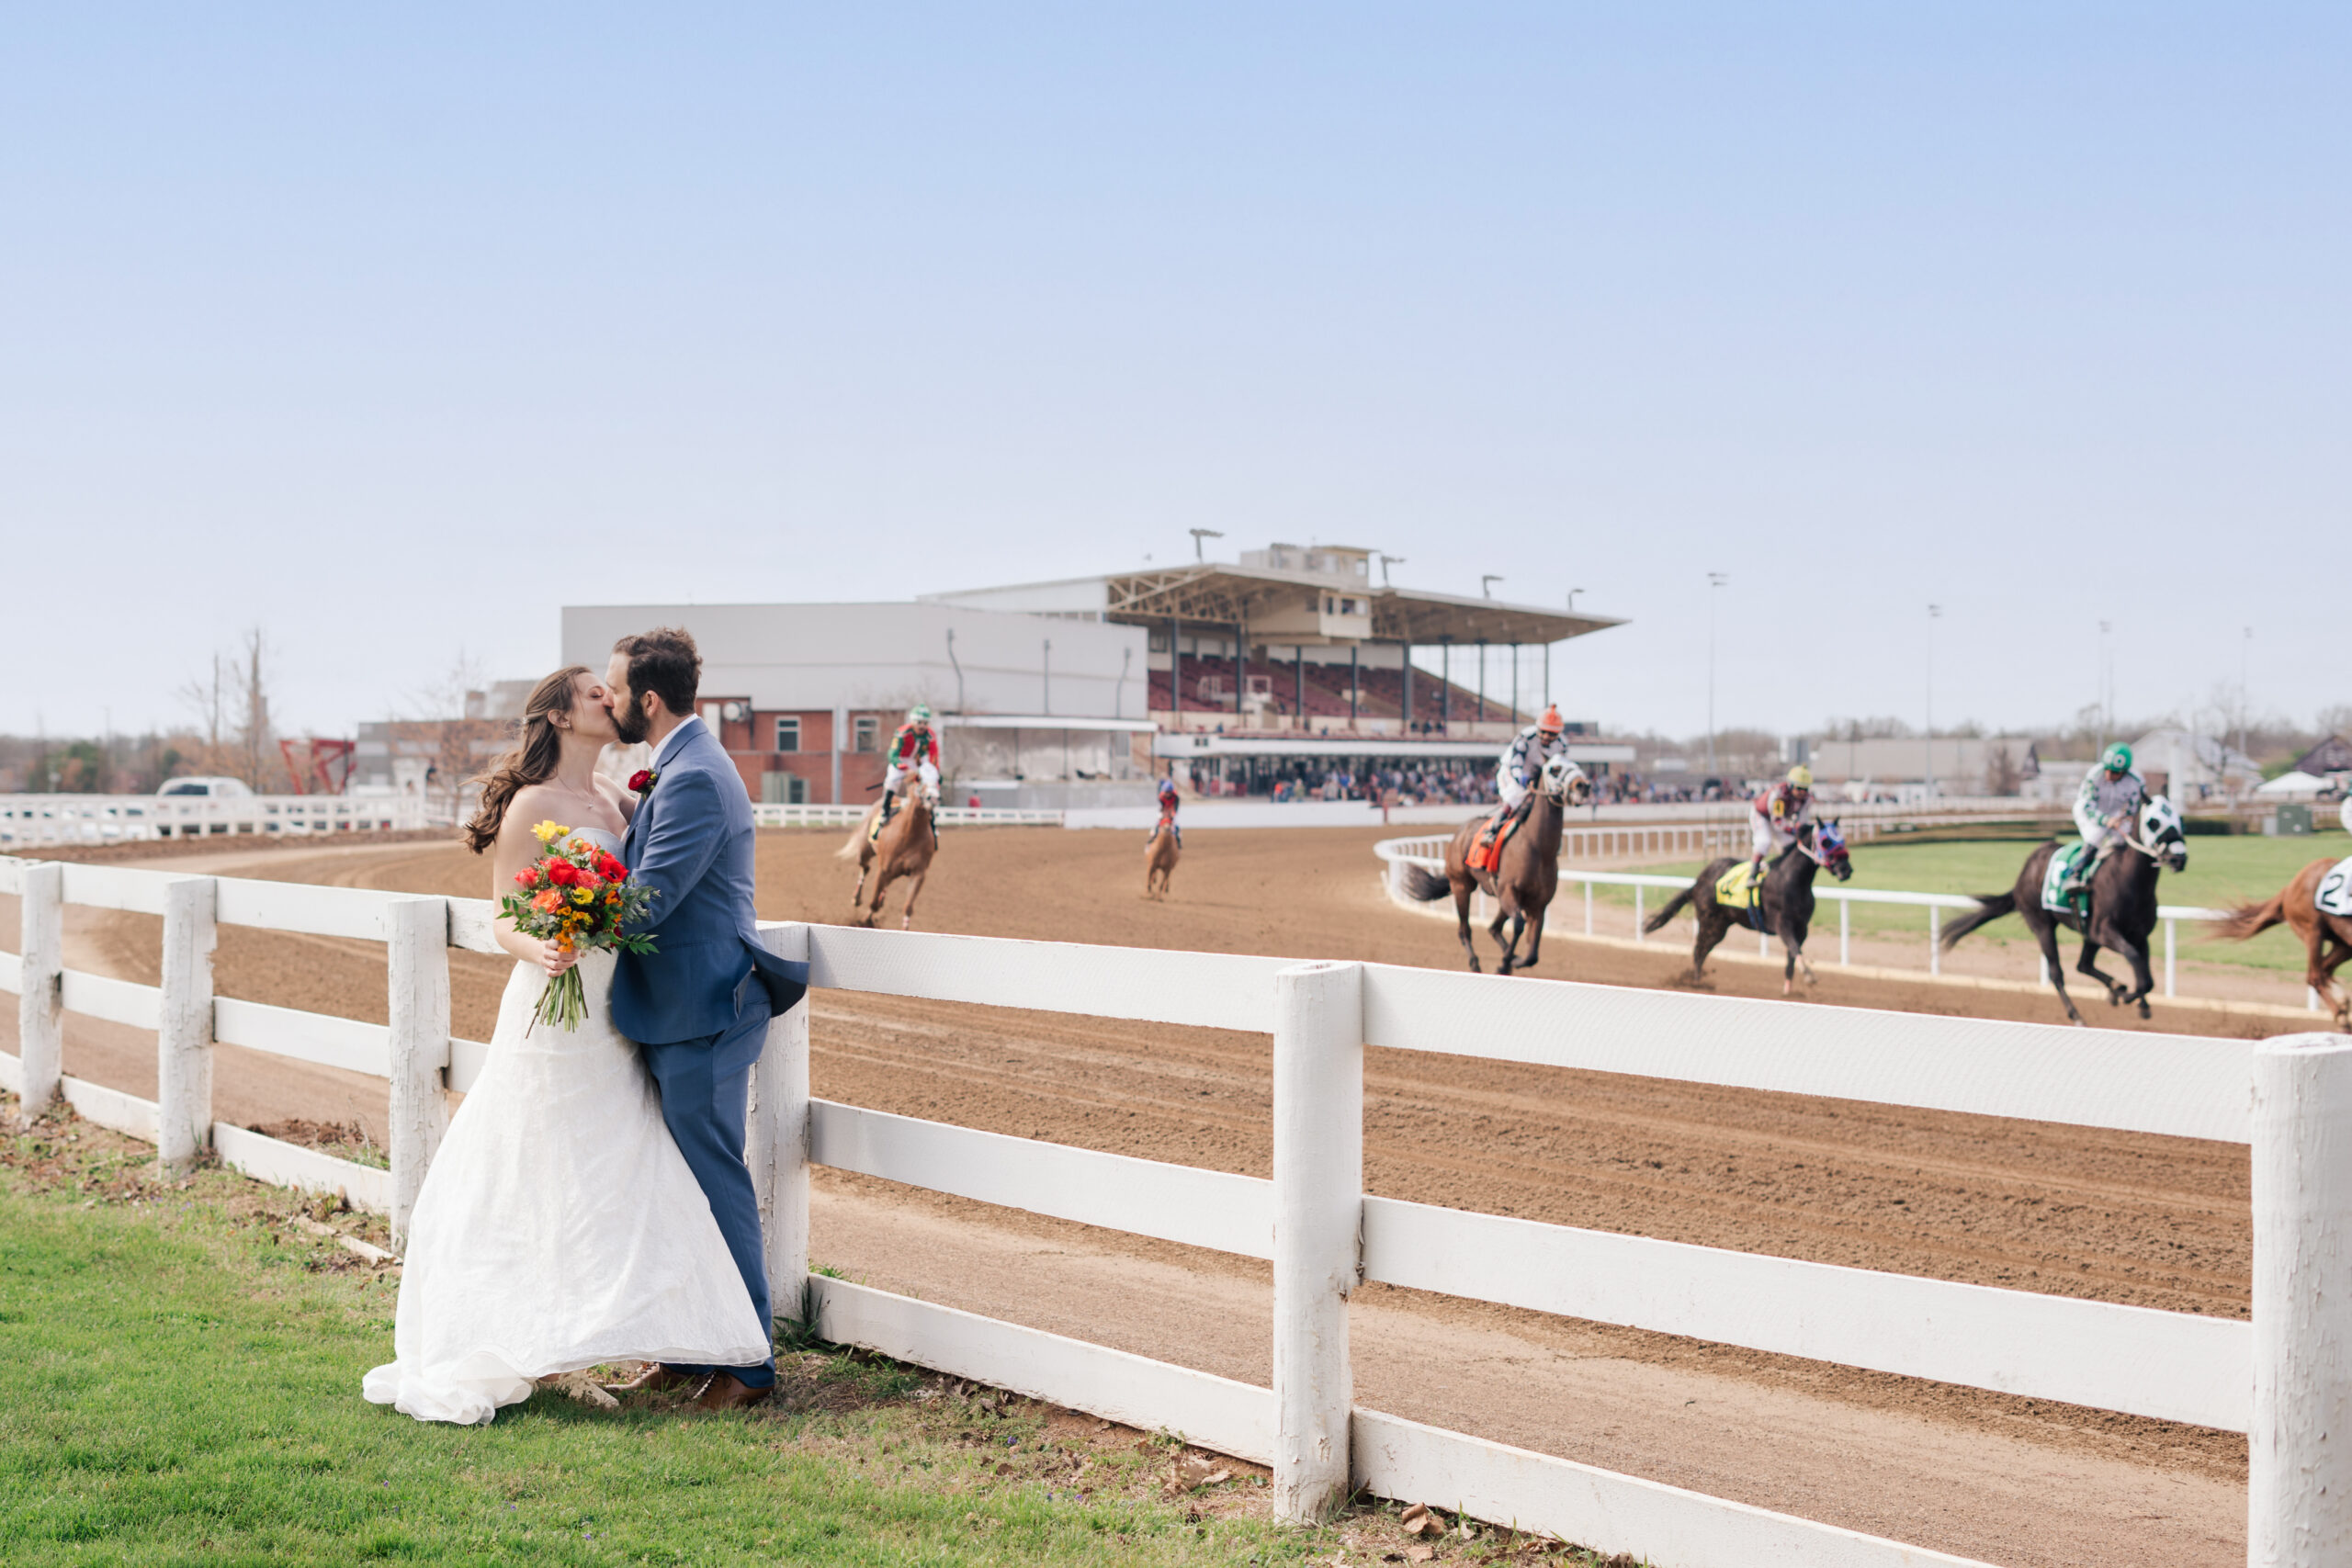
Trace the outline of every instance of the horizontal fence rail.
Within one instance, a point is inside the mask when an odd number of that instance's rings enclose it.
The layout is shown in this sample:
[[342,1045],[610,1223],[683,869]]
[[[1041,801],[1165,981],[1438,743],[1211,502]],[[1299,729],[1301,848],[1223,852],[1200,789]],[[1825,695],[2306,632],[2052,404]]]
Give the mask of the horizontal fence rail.
[[[864,820],[872,808],[869,804],[796,804],[753,803],[752,809],[755,826],[765,829],[825,827],[831,828],[854,827]],[[973,807],[943,806],[935,818],[942,827],[970,826],[1063,826],[1066,815],[1060,809],[1036,808]]]
[[33,846],[261,834],[324,834],[357,831],[410,830],[450,824],[451,811],[409,796],[266,795],[233,797],[85,795],[0,795],[0,844]]
[[[1352,1407],[1343,1306],[1356,1279],[1973,1387],[2256,1435],[2256,1507],[2352,1530],[2352,1474],[2321,1495],[2297,1479],[2346,1467],[2278,1412],[2323,1398],[2302,1340],[2280,1344],[2283,1307],[2258,1293],[2252,1323],[1833,1266],[1406,1202],[1362,1191],[1361,1050],[1388,1048],[2240,1143],[2278,1165],[2280,1138],[2352,1149],[2352,1068],[2338,1099],[2342,1122],[2254,1113],[2262,1054],[2312,1048],[1784,1004],[1419,969],[781,924],[762,931],[776,952],[807,959],[815,987],[1272,1034],[1277,1072],[1272,1179],[1074,1148],[808,1098],[807,1006],[775,1021],[755,1081],[752,1156],[780,1311],[813,1314],[820,1334],[1273,1464],[1281,1515],[1310,1518],[1350,1482],[1668,1564],[1959,1562],[1962,1561]],[[0,1057],[0,1081],[37,1105],[58,1093],[93,1120],[152,1140],[193,1124],[225,1162],[267,1181],[334,1188],[404,1223],[442,1124],[442,1091],[475,1082],[490,1049],[450,1034],[447,953],[497,950],[488,902],[0,859],[0,889],[23,899],[19,953],[0,957],[0,977],[18,993],[23,1057]],[[809,1164],[1276,1264],[1276,1371],[1272,1391],[807,1273],[807,1176]],[[209,1070],[153,1103],[55,1072],[60,1009],[158,1031],[159,1053],[231,1044],[385,1077],[392,1096],[391,1169],[368,1168],[210,1121]],[[388,1026],[210,996],[209,934],[215,921],[382,942],[392,962]],[[63,968],[53,932],[67,902],[163,916],[166,984],[149,987]],[[2256,1180],[2256,1251],[2322,1245],[2282,1204],[2335,1190],[2329,1167],[2278,1198]],[[1300,1447],[1298,1422],[1339,1434],[1340,1469]],[[1285,1338],[1287,1314],[1340,1325],[1336,1340]],[[1302,1128],[1336,1138],[1307,1158],[1292,1144]]]

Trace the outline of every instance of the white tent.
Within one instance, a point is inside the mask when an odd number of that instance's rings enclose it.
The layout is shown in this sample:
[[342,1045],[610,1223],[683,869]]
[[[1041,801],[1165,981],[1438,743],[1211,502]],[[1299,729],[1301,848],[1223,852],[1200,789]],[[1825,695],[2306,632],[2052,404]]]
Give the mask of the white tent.
[[2315,797],[2331,787],[2330,781],[2300,772],[2290,772],[2257,787],[2256,795],[2272,799],[2308,799]]

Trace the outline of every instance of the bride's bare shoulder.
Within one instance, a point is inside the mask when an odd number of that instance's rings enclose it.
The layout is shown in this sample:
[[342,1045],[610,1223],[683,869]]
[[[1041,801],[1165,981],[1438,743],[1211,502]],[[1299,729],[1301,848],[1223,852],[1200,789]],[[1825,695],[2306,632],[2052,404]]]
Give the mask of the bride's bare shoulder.
[[602,772],[594,775],[593,784],[599,796],[619,815],[624,826],[632,820],[639,803],[638,797]]
[[563,820],[556,812],[557,792],[543,784],[532,784],[518,790],[509,802],[500,827],[499,839],[502,844],[531,840],[533,829],[540,822],[548,819]]

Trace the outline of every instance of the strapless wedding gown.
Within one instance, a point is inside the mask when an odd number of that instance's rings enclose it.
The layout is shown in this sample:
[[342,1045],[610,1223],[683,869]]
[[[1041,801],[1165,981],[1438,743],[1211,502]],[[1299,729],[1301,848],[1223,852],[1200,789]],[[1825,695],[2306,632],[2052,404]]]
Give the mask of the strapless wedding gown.
[[593,951],[580,962],[588,1014],[575,1032],[529,1022],[547,977],[537,966],[518,962],[504,991],[486,1067],[457,1113],[428,1171],[413,1217],[397,1310],[394,1361],[366,1373],[364,1397],[422,1420],[485,1425],[500,1407],[529,1397],[534,1379],[610,1362],[650,1359],[689,1365],[751,1366],[770,1355],[768,1338],[703,1192],[662,1120],[657,1090],[636,1045],[613,1030],[606,1007],[615,964],[611,953]]

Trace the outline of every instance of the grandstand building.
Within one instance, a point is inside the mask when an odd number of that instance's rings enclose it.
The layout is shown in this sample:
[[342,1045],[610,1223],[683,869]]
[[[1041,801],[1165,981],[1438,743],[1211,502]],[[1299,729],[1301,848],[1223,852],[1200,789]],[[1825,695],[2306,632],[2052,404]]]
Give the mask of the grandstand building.
[[[1162,773],[1217,793],[1262,793],[1274,780],[1413,769],[1424,773],[1488,772],[1501,745],[1553,697],[1518,653],[1622,623],[1608,617],[1374,584],[1370,550],[1276,544],[1239,560],[928,595],[909,604],[567,606],[562,616],[563,660],[601,667],[616,637],[657,625],[684,626],[705,656],[701,706],[758,801],[821,803],[870,801],[882,775],[883,750],[910,703],[927,701],[938,714],[951,800],[989,806],[1060,807],[1141,803]],[[1594,773],[1631,762],[1634,750],[1572,726],[1571,756]],[[1509,664],[1510,677],[1486,676],[1489,664]]]

